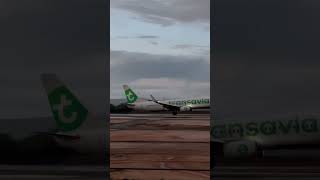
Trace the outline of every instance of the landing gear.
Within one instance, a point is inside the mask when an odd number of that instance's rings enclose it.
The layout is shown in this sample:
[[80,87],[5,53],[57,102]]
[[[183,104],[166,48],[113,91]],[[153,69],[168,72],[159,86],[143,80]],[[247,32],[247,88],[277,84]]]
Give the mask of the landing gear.
[[178,112],[177,111],[173,111],[172,113],[173,115],[177,115]]

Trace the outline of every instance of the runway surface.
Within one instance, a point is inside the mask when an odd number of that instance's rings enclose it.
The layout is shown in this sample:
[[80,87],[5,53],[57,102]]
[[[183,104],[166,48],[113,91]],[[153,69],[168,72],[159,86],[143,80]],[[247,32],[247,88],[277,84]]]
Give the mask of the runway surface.
[[157,179],[168,180],[172,179],[179,180],[210,180],[210,114],[179,114],[176,116],[169,114],[113,114],[111,117],[111,126],[110,130],[111,148],[110,154],[111,164],[111,179],[121,179],[142,180]]

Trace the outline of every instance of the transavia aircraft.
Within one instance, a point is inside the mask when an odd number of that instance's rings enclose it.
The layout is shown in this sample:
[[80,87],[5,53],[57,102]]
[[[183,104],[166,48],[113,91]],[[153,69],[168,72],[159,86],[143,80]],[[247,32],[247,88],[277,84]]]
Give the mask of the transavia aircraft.
[[103,156],[105,153],[105,149],[106,145],[105,140],[106,135],[105,134],[107,124],[105,119],[98,119],[93,116],[88,110],[78,99],[58,78],[55,74],[42,74],[41,76],[42,82],[47,94],[49,103],[52,111],[53,117],[56,123],[57,127],[57,131],[48,133],[44,133],[55,138],[59,145],[66,147],[71,148],[77,152],[83,154],[94,155],[94,154]]
[[308,118],[294,118],[290,120],[284,120],[250,121],[238,121],[222,122],[216,121],[211,129],[211,140],[214,148],[213,151],[219,158],[220,156],[230,158],[253,157],[263,157],[263,151],[269,149],[301,149],[320,148],[320,119],[312,118]]
[[180,111],[191,111],[194,109],[209,109],[210,107],[210,98],[208,97],[202,97],[183,99],[177,99],[160,101],[156,100],[151,94],[151,100],[143,98],[139,98],[133,90],[127,85],[123,85],[123,87],[127,100],[127,105],[128,107],[138,111],[172,111],[173,115],[175,115]]

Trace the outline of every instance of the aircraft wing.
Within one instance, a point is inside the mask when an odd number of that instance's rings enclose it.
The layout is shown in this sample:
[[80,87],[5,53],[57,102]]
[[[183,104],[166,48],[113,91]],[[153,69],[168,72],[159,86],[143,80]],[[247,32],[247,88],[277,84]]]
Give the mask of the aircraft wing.
[[181,108],[179,106],[171,105],[172,104],[163,103],[157,100],[151,95],[150,96],[151,98],[153,102],[154,102],[161,105],[165,108],[169,110],[178,110]]
[[68,135],[59,133],[43,132],[37,132],[37,134],[42,134],[50,136],[61,139],[68,140],[75,140],[80,139],[80,136],[76,135]]

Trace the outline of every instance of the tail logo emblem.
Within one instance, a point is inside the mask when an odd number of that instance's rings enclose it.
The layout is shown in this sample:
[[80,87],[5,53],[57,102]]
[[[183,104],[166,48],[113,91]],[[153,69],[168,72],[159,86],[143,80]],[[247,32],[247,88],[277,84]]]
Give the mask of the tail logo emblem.
[[129,101],[134,101],[135,99],[135,98],[132,92],[130,90],[127,95]]
[[65,95],[61,95],[60,100],[60,104],[57,104],[53,105],[53,110],[54,110],[58,113],[59,119],[62,119],[60,120],[66,123],[70,123],[76,120],[78,113],[76,112],[72,112],[71,116],[69,117],[65,116],[65,115],[64,111],[65,107],[72,105],[72,101],[67,99]]
[[127,98],[129,104],[130,103],[134,103],[137,99],[138,98],[136,94],[130,89],[129,89],[125,91],[125,94]]
[[88,111],[78,100],[66,87],[62,86],[61,86],[52,91],[48,96],[50,104],[53,114],[55,121],[56,119],[57,127],[62,131],[71,131],[76,129],[86,120],[88,115]]

